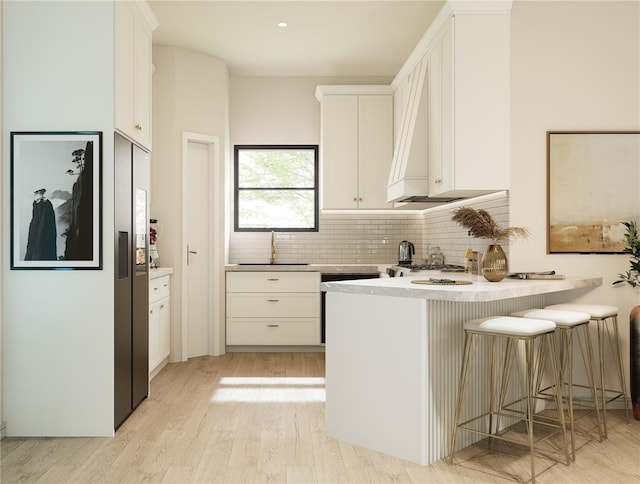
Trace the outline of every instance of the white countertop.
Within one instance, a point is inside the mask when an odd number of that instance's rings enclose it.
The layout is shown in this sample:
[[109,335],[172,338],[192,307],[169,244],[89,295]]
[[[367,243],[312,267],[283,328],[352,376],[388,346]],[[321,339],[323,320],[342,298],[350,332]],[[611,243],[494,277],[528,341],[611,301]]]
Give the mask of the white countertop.
[[149,278],[152,279],[172,274],[174,272],[172,267],[160,267],[156,268],[151,268],[149,272]]
[[[438,271],[429,271],[429,273],[414,276],[402,277],[369,279],[353,281],[327,282],[321,284],[322,291],[370,295],[422,298],[433,300],[468,302],[494,301],[498,300],[584,288],[601,286],[603,281],[601,277],[568,277],[562,280],[533,280],[505,279],[499,282],[489,282],[481,276],[464,273],[445,273]],[[437,278],[472,281],[470,285],[429,285],[413,284],[411,280]]]

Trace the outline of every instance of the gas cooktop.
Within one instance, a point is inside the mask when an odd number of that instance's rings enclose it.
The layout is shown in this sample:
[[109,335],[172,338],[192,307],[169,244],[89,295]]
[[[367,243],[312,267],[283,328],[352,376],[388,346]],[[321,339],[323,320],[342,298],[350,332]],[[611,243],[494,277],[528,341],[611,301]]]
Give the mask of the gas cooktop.
[[450,264],[412,264],[410,265],[400,265],[400,267],[408,269],[412,272],[416,272],[428,270],[439,270],[445,272],[464,272],[464,267],[460,265]]

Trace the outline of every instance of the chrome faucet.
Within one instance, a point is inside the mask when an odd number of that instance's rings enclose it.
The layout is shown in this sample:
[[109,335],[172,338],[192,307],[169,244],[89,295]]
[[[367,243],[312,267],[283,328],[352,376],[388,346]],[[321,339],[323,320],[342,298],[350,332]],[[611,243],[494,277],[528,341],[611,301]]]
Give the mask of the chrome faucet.
[[271,233],[271,243],[270,260],[270,264],[274,264],[275,260],[276,249],[275,246],[275,233],[273,230]]

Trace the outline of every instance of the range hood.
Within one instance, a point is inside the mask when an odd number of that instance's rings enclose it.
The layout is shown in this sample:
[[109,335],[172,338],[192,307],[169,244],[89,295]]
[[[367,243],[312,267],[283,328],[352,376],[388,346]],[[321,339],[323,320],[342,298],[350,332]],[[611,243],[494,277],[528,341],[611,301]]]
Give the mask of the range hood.
[[409,75],[408,97],[395,144],[389,179],[387,187],[387,202],[404,203],[424,202],[431,203],[443,203],[455,200],[450,198],[440,199],[428,197],[428,114],[428,98],[426,77],[427,73],[427,61],[423,58],[416,66],[413,73]]
[[[396,106],[396,133],[393,156],[387,187],[387,202],[393,202],[394,209],[401,205],[414,209],[419,204],[441,204],[509,189],[510,176],[510,21],[511,1],[447,1],[393,81]],[[430,173],[429,158],[436,155],[439,150],[442,157],[440,166]],[[432,76],[429,70],[428,62],[434,62],[436,70]],[[435,125],[429,124],[432,107]],[[430,145],[433,136],[438,146]],[[432,45],[441,49],[430,51]],[[443,104],[431,106],[431,102]],[[430,61],[430,52],[435,55]],[[430,86],[432,80],[437,84]]]

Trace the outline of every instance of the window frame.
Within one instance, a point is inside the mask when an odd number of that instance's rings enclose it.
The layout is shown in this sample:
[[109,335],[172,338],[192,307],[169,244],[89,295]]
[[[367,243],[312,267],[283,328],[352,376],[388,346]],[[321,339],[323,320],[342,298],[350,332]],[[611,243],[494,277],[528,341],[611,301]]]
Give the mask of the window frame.
[[[319,212],[320,214],[319,201],[320,186],[319,179],[319,145],[278,144],[274,145],[260,144],[252,144],[248,145],[234,145],[234,232],[319,232]],[[312,150],[314,154],[314,184],[313,188],[303,187],[261,187],[239,188],[239,152],[242,150]],[[251,190],[255,191],[264,190],[313,190],[314,212],[314,223],[313,227],[302,228],[298,227],[283,227],[243,228],[239,227],[239,197],[240,191]]]

